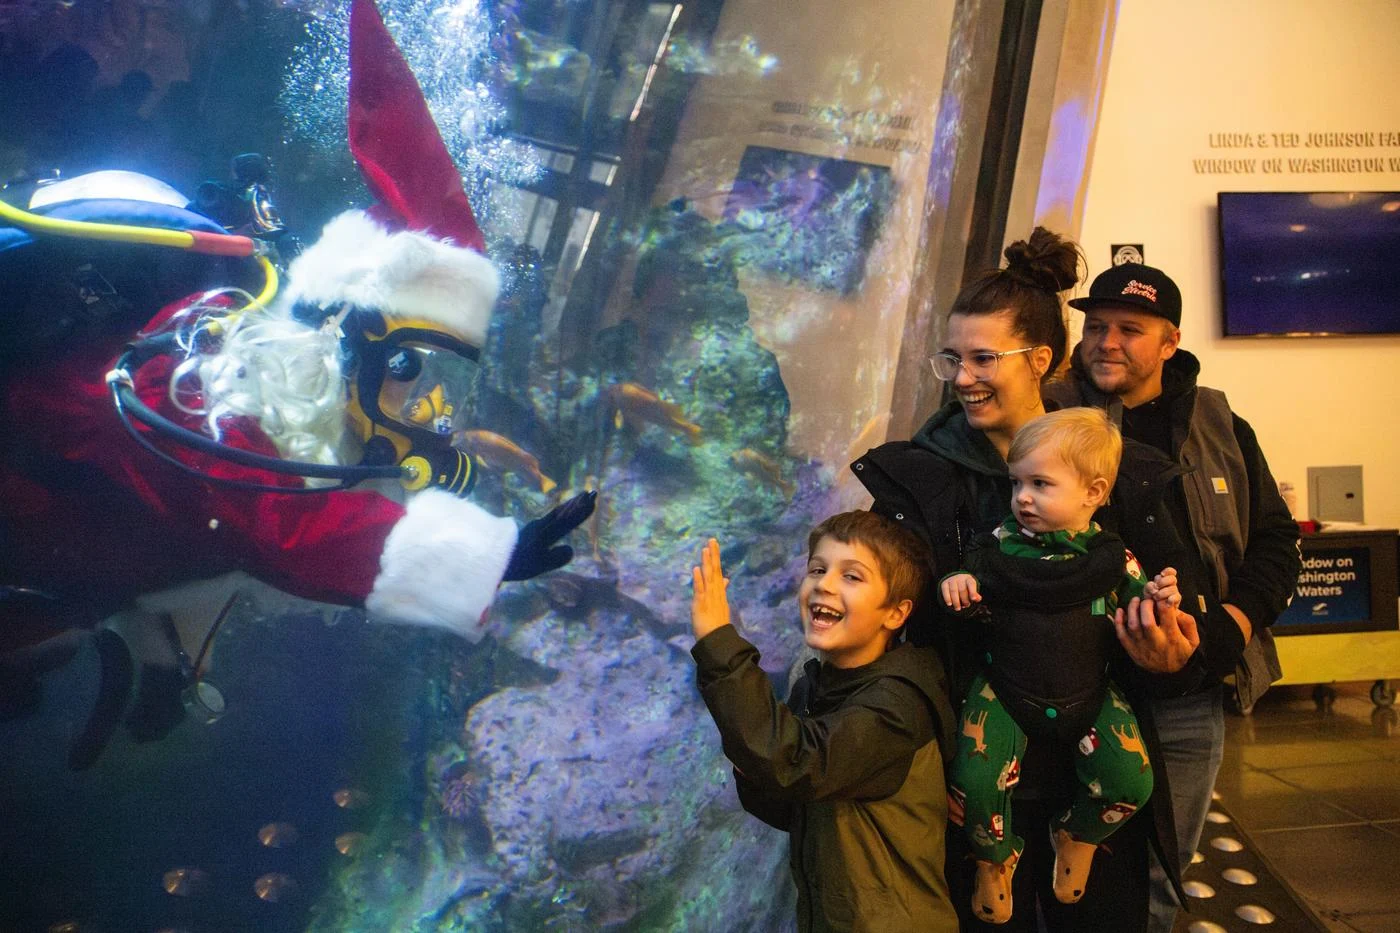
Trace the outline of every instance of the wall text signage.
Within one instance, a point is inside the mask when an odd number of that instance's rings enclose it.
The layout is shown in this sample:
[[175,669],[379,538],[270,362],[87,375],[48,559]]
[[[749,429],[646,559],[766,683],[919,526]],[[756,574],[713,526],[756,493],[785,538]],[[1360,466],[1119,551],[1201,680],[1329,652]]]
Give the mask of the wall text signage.
[[1193,172],[1199,175],[1301,175],[1324,174],[1383,174],[1400,173],[1400,129],[1297,132],[1264,132],[1222,131],[1207,134],[1205,142],[1208,153],[1192,160]]

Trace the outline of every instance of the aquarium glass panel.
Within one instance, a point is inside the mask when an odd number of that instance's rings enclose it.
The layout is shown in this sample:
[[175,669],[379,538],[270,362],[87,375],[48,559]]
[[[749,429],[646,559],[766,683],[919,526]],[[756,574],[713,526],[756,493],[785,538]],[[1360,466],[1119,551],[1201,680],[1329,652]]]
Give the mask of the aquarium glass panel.
[[[786,930],[795,923],[785,835],[745,814],[694,677],[690,571],[707,539],[719,539],[735,622],[781,697],[807,658],[796,602],[810,529],[826,516],[870,501],[847,464],[886,439],[902,338],[928,299],[913,292],[935,144],[954,0],[686,0],[378,0],[378,12],[407,69],[385,52],[351,62],[349,0],[16,0],[0,15],[0,277],[0,930],[143,931]],[[349,114],[381,107],[406,74],[446,151],[446,175],[432,171],[407,104],[354,143],[377,152],[380,175],[352,156]],[[407,223],[431,243],[390,238],[423,191],[448,208]],[[597,506],[580,524],[568,509],[590,492]]]

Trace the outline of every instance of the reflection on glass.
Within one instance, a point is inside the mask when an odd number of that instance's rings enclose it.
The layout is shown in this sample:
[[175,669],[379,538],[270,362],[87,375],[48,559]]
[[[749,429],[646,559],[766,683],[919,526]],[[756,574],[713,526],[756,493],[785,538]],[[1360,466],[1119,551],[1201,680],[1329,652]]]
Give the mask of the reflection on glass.
[[888,210],[894,194],[888,168],[759,147],[747,147],[725,206],[724,217],[764,236],[755,238],[753,261],[760,269],[822,289],[832,289],[846,295],[857,290],[863,277],[868,252],[877,236],[880,217]]

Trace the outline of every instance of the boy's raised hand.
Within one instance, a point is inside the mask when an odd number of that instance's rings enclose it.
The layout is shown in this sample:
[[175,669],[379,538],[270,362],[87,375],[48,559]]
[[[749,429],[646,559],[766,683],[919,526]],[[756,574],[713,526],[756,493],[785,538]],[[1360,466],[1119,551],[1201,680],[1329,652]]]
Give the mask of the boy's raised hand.
[[941,594],[946,605],[954,611],[960,611],[981,601],[976,577],[969,573],[961,572],[952,574],[943,579],[940,584]]
[[702,549],[701,565],[692,569],[694,596],[692,610],[693,633],[698,641],[717,629],[730,624],[730,610],[726,594],[728,581],[722,574],[719,543],[712,537]]

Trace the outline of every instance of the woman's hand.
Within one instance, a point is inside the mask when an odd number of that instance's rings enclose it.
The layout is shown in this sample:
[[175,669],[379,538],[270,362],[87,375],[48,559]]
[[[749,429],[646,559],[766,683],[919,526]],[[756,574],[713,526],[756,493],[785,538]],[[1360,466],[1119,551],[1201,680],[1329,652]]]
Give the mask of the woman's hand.
[[701,565],[692,569],[694,595],[692,609],[692,622],[694,635],[698,641],[717,629],[730,624],[730,610],[726,594],[728,581],[722,574],[719,543],[716,539],[711,538],[702,550]]
[[1200,644],[1195,618],[1177,609],[1161,607],[1151,599],[1133,598],[1125,609],[1120,607],[1115,614],[1114,624],[1118,640],[1134,663],[1145,670],[1157,673],[1173,673],[1182,669]]

